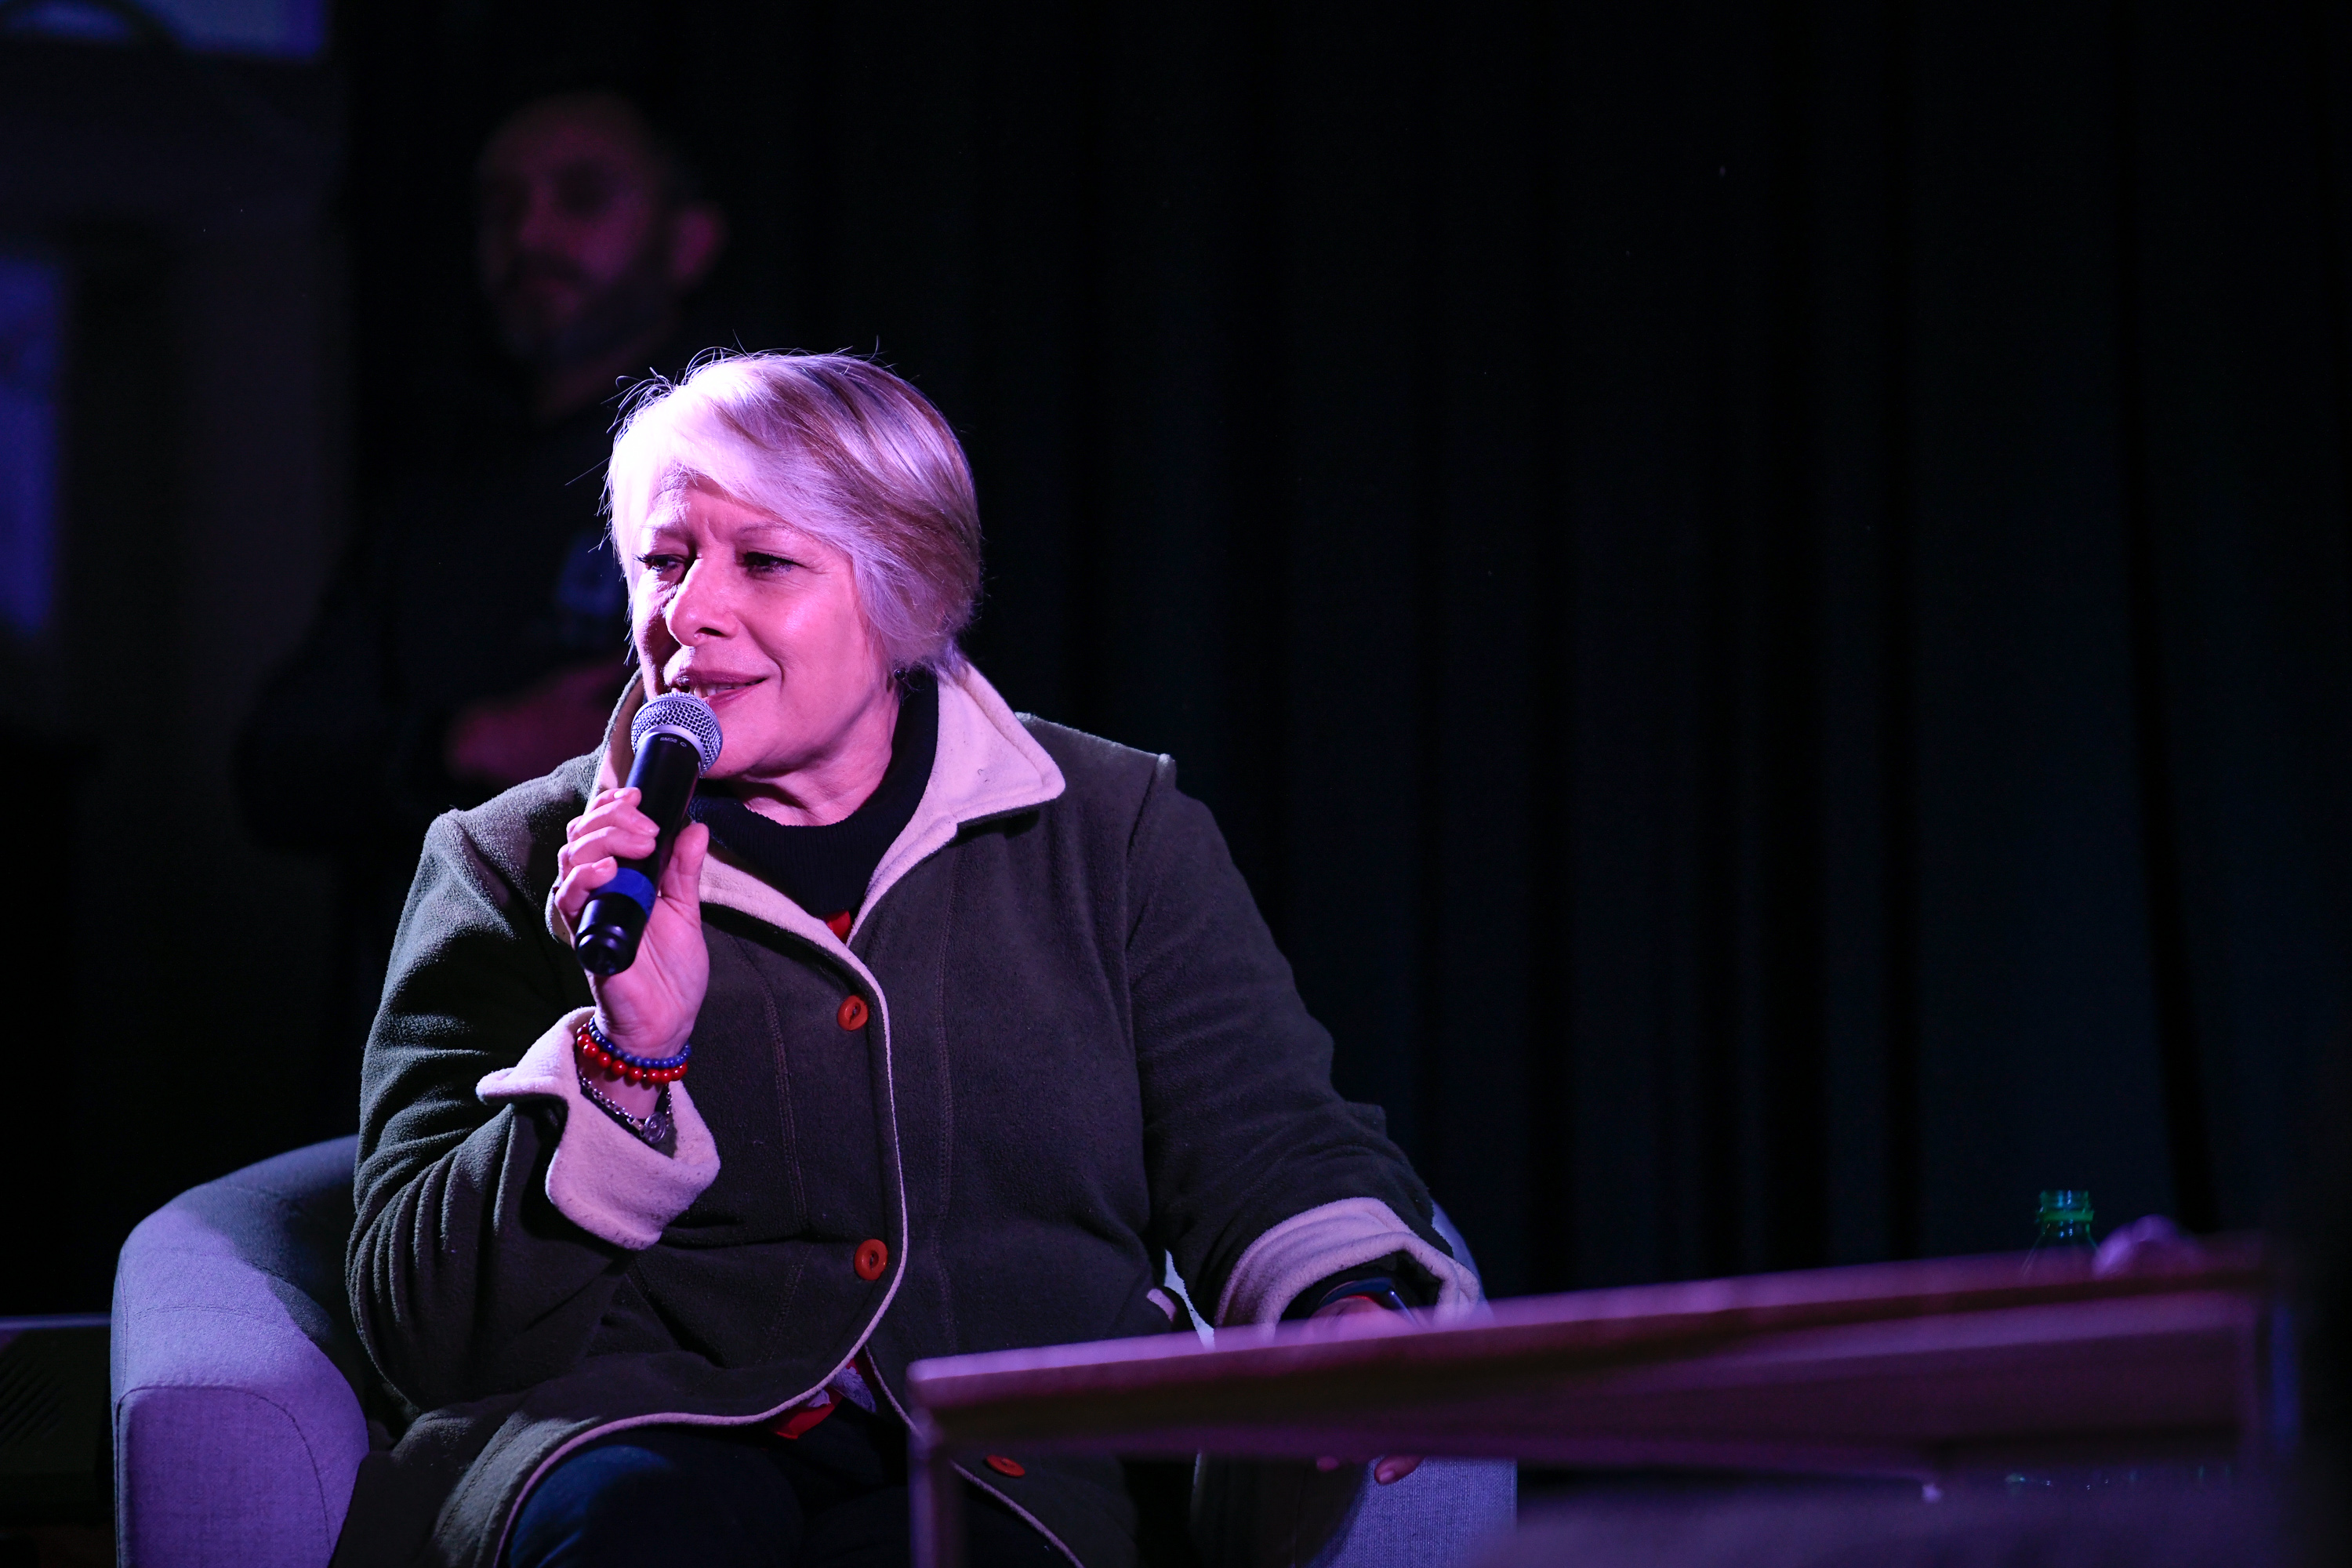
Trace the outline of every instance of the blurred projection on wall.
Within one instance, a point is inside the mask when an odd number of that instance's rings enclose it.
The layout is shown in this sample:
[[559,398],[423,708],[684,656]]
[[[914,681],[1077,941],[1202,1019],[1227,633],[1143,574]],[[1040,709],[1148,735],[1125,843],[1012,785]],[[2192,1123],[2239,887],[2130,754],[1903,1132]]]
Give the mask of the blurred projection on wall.
[[129,43],[166,39],[199,51],[294,60],[314,59],[323,51],[326,39],[326,0],[0,0],[0,28],[100,43]]
[[37,637],[47,626],[53,596],[58,457],[58,412],[65,287],[62,268],[37,258],[0,255],[0,621],[19,637]]

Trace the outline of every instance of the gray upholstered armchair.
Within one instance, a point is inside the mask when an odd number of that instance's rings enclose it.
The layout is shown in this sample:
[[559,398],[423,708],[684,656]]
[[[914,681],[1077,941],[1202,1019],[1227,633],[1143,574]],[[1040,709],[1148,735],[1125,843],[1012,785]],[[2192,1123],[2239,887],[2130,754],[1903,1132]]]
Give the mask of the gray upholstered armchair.
[[331,1555],[371,1436],[358,1393],[367,1364],[350,1322],[342,1274],[343,1252],[353,1221],[354,1137],[299,1149],[190,1190],[143,1221],[126,1241],[118,1267],[111,1313],[118,1561],[142,1568],[320,1568]]
[[[118,1545],[123,1568],[323,1568],[338,1538],[359,1466],[377,1441],[362,1409],[366,1362],[350,1323],[342,1275],[343,1250],[352,1222],[353,1138],[299,1149],[190,1190],[142,1222],[126,1241],[118,1268],[111,1323]],[[1506,1463],[1434,1460],[1393,1487],[1339,1490],[1284,1478],[1287,1468],[1268,1468],[1268,1482],[1211,1523],[1220,1559],[1253,1558],[1252,1568],[1447,1568],[1513,1520],[1514,1468]]]

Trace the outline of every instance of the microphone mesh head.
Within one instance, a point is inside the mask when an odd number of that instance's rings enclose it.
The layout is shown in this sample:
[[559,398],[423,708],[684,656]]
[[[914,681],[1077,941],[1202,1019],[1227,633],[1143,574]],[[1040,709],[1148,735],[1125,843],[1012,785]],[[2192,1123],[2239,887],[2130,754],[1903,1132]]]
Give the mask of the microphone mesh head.
[[641,751],[651,735],[669,735],[688,742],[698,752],[700,771],[707,772],[719,760],[723,738],[714,713],[708,704],[688,692],[670,692],[644,704],[633,720],[630,731],[633,747]]

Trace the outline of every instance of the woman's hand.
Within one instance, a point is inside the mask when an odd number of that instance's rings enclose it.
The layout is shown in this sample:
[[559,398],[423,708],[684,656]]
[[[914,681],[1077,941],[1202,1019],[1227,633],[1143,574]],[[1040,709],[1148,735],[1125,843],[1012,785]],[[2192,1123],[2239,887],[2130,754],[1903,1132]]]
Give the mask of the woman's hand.
[[[1365,1313],[1384,1313],[1390,1310],[1363,1296],[1348,1296],[1330,1302],[1312,1314],[1309,1321]],[[1422,1461],[1419,1456],[1389,1455],[1381,1457],[1373,1467],[1373,1478],[1378,1484],[1390,1485],[1412,1473]],[[1316,1461],[1318,1468],[1325,1471],[1336,1469],[1342,1461],[1335,1457],[1326,1457]]]
[[[707,826],[689,822],[679,834],[657,889],[656,900],[631,967],[607,977],[589,976],[601,1027],[614,1046],[633,1056],[661,1058],[676,1054],[691,1034],[708,986],[709,961],[700,924],[699,879],[709,837]],[[583,814],[568,825],[566,844],[559,853],[556,906],[566,925],[575,929],[592,894],[614,876],[619,860],[648,857],[656,847],[656,826],[638,807],[639,791],[625,787],[596,792]]]

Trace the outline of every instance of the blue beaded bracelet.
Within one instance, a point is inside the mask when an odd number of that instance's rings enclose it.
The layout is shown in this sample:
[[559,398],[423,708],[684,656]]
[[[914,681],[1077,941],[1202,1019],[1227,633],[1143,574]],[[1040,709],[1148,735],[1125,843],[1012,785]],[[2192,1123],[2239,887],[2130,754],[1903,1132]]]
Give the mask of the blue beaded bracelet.
[[577,1051],[608,1077],[622,1078],[634,1084],[665,1084],[683,1078],[693,1050],[690,1042],[684,1044],[674,1057],[656,1058],[636,1057],[618,1048],[600,1031],[593,1010],[584,1016],[574,1037]]

